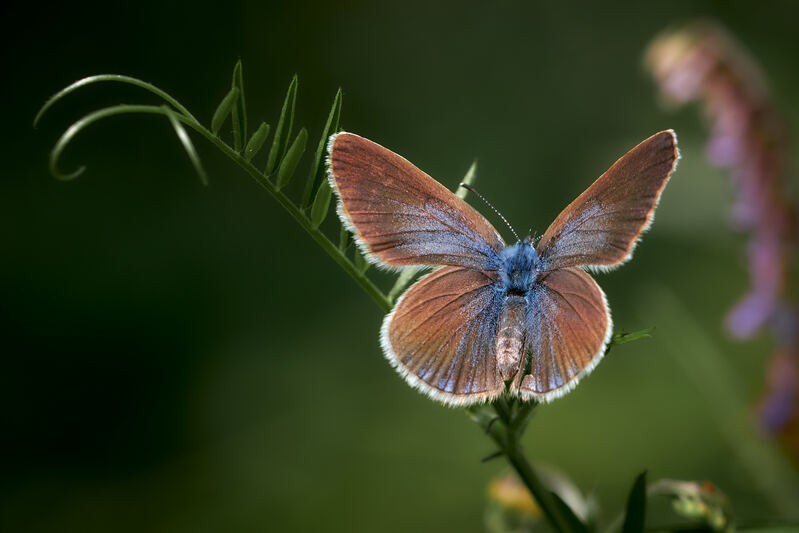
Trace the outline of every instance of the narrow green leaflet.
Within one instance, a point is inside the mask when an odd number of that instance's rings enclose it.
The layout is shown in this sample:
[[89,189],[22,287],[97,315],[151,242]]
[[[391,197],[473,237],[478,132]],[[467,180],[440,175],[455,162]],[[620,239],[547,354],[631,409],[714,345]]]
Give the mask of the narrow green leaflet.
[[358,271],[362,273],[366,272],[370,266],[370,263],[366,259],[361,250],[356,248],[354,258],[354,263]]
[[244,156],[247,161],[251,161],[254,156],[259,152],[268,137],[270,130],[270,125],[262,121],[261,123],[248,142],[244,151]]
[[348,248],[351,241],[351,234],[347,228],[342,224],[340,227],[339,242],[338,249],[343,252]]
[[614,344],[623,344],[631,342],[645,338],[650,338],[655,328],[654,327],[651,327],[628,333],[618,333],[613,335],[612,342]]
[[194,167],[201,181],[204,185],[208,185],[208,177],[201,163],[198,155],[185,129],[177,118],[174,111],[168,106],[164,105],[163,108],[164,112],[174,129],[176,134]]
[[608,344],[606,352],[608,352],[613,346],[624,344],[651,337],[651,335],[655,328],[651,327],[632,332],[623,332],[614,334]]
[[293,175],[300,160],[305,150],[307,142],[307,130],[302,128],[284,157],[281,162],[278,171],[276,186],[279,189],[283,188],[289,181]]
[[311,164],[309,175],[306,184],[301,203],[301,207],[306,208],[309,204],[317,187],[319,182],[324,174],[324,170],[320,170],[322,161],[330,135],[338,131],[340,115],[342,106],[342,90],[339,88],[336,94],[319,142],[314,158]]
[[636,477],[628,497],[624,521],[621,532],[624,533],[643,533],[645,524],[646,506],[646,470]]
[[240,153],[242,144],[247,137],[247,117],[243,81],[243,67],[240,59],[234,67],[232,82],[232,88],[238,89],[239,98],[237,103],[232,110],[232,121],[234,140],[234,149]]
[[[476,179],[477,173],[477,160],[475,159],[472,163],[464,176],[461,183],[468,185],[472,185]],[[459,185],[457,189],[455,195],[462,199],[465,199],[469,191],[466,188]]]
[[211,130],[214,135],[218,135],[222,126],[234,107],[240,91],[236,88],[232,87],[217,107],[213,115],[211,123]]
[[409,284],[422,269],[419,267],[407,267],[401,271],[394,284],[388,293],[388,297],[390,301],[394,302]]
[[332,191],[329,183],[325,180],[321,184],[318,190],[311,208],[311,224],[313,228],[318,228],[327,216],[328,211],[331,200]]
[[291,132],[295,107],[298,82],[296,74],[290,84],[283,105],[268,158],[265,174],[270,175],[277,169],[278,162],[286,151],[288,142]]
[[589,533],[590,531],[586,524],[579,519],[571,508],[555,491],[550,493],[556,505],[558,506],[560,513],[565,519],[569,527],[569,530],[573,533]]

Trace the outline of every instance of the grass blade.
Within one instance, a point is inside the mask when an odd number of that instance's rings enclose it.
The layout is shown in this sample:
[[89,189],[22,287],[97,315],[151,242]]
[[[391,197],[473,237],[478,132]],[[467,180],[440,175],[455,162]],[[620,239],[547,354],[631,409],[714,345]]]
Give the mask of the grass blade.
[[296,74],[290,84],[283,105],[268,158],[265,174],[270,175],[273,173],[286,150],[292,127],[296,98],[298,82]]
[[323,179],[324,171],[322,161],[330,135],[338,131],[339,122],[342,105],[342,92],[340,88],[336,92],[333,103],[326,122],[312,163],[300,206],[303,208],[307,208],[319,183]]

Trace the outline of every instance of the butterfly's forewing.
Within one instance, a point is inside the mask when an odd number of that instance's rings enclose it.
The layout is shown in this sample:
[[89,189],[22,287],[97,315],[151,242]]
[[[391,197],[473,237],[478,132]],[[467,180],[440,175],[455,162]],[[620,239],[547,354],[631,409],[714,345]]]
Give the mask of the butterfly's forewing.
[[504,247],[501,237],[485,218],[443,186],[402,157],[371,141],[350,133],[340,133],[331,137],[328,148],[329,153],[328,164],[330,183],[339,198],[338,212],[343,222],[353,233],[367,257],[379,263],[394,267],[413,265],[451,265],[484,270],[496,261],[497,251]]
[[552,271],[545,274],[528,297],[528,347],[531,357],[528,375],[518,375],[516,382],[522,398],[549,401],[570,391],[580,379],[594,368],[603,355],[612,330],[612,323],[605,297],[601,289],[589,275],[579,268],[572,267]]
[[650,225],[662,191],[675,167],[679,156],[674,131],[668,130],[656,134],[642,142],[623,156],[585,191],[563,210],[542,236],[537,249],[544,271],[571,266],[583,266],[606,268],[617,266],[630,258],[637,239]]
[[409,289],[384,321],[381,333],[381,343],[386,356],[410,384],[436,399],[450,405],[465,405],[495,397],[502,392],[504,385],[497,368],[495,353],[496,327],[502,304],[494,288],[494,281],[480,271],[447,266],[436,270],[424,277]]

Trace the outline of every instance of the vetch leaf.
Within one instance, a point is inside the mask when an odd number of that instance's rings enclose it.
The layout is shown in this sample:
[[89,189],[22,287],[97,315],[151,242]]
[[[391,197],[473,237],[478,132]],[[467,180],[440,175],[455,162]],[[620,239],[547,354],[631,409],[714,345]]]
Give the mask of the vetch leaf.
[[481,464],[482,463],[486,463],[503,456],[506,454],[503,450],[497,450],[487,455],[480,459]]
[[354,264],[357,270],[362,273],[366,272],[370,266],[370,263],[366,259],[362,252],[356,248],[354,259]]
[[655,327],[651,327],[629,333],[623,332],[614,334],[607,346],[606,351],[606,355],[614,346],[652,337],[651,333],[654,331]]
[[619,345],[650,337],[655,328],[654,327],[650,327],[644,329],[632,332],[626,333],[625,332],[614,334],[611,341],[611,345]]
[[183,146],[199,177],[203,185],[208,185],[208,180],[207,175],[201,163],[198,155],[185,129],[177,118],[174,111],[169,107],[165,105],[163,107],[164,112],[174,129],[178,138]]
[[295,74],[290,84],[283,105],[268,158],[265,174],[271,175],[285,152],[291,132],[297,92],[298,79]]
[[240,59],[238,60],[234,68],[232,83],[232,87],[238,89],[239,98],[237,103],[232,110],[232,120],[234,140],[234,147],[236,151],[240,151],[242,144],[247,137],[247,121],[246,106],[243,83],[243,67]]
[[343,253],[347,249],[351,241],[351,235],[348,229],[342,224],[340,228],[339,243],[338,247]]
[[[470,166],[461,182],[467,185],[472,185],[476,181],[477,171],[477,160],[475,159]],[[464,187],[458,186],[455,195],[462,199],[465,199],[468,193],[468,189]]]
[[307,140],[307,129],[301,129],[279,166],[277,179],[275,184],[278,190],[284,187],[288,182],[294,173],[301,157],[305,151]]
[[[60,156],[75,136],[90,125],[109,117],[126,114],[150,114],[165,115],[172,113],[167,118],[173,118],[177,121],[177,116],[193,124],[198,124],[193,117],[182,112],[178,115],[169,107],[164,106],[120,104],[91,112],[69,126],[56,143],[50,154],[49,163],[50,172],[57,179],[66,181],[78,177],[85,169],[85,165],[70,173],[63,173],[58,168]],[[68,88],[63,90],[48,102],[53,102],[55,98],[59,98],[70,90],[75,90]],[[176,130],[181,131],[183,127],[179,123]]]
[[642,533],[644,530],[646,510],[646,470],[638,475],[632,487],[628,497],[624,522],[622,528],[622,533]]
[[388,298],[393,302],[403,291],[410,282],[422,269],[419,267],[405,267],[400,273],[394,285],[388,293]]
[[250,161],[259,152],[265,141],[268,137],[270,130],[269,124],[262,122],[249,140],[244,151],[244,156],[247,161]]
[[569,531],[576,533],[589,533],[590,531],[585,523],[584,524],[571,508],[556,492],[552,491],[550,493],[561,514],[565,519],[569,527]]
[[218,135],[220,129],[226,119],[231,112],[238,96],[239,91],[236,87],[232,87],[228,92],[218,106],[213,115],[211,123],[211,130],[214,135]]
[[[132,85],[143,89],[157,96],[175,108],[180,114],[198,124],[196,119],[183,105],[170,95],[156,86],[133,77],[113,74],[103,74],[83,78],[71,84],[48,99],[39,111],[34,119],[33,127],[36,127],[39,121],[47,110],[66,96],[88,85],[103,82],[115,82]],[[124,105],[106,109],[115,109],[121,107],[133,108],[140,107],[149,107],[147,106],[138,106]]]
[[321,223],[323,222],[327,215],[331,199],[332,190],[329,183],[326,179],[320,185],[318,189],[313,203],[311,209],[311,224],[313,228],[318,228]]
[[320,171],[323,155],[325,152],[330,135],[338,131],[339,122],[342,104],[342,90],[339,88],[336,94],[319,142],[314,158],[311,164],[310,172],[307,180],[301,203],[301,207],[306,208],[310,202],[314,192],[324,173],[324,168]]

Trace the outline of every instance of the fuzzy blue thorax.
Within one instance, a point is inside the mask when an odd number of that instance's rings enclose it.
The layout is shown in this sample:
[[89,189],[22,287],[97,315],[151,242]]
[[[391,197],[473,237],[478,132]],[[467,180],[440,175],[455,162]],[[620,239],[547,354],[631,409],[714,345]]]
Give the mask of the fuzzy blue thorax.
[[531,288],[537,277],[537,269],[538,257],[534,247],[529,240],[526,239],[502,250],[499,255],[500,259],[499,280],[506,294],[513,295],[526,295]]

